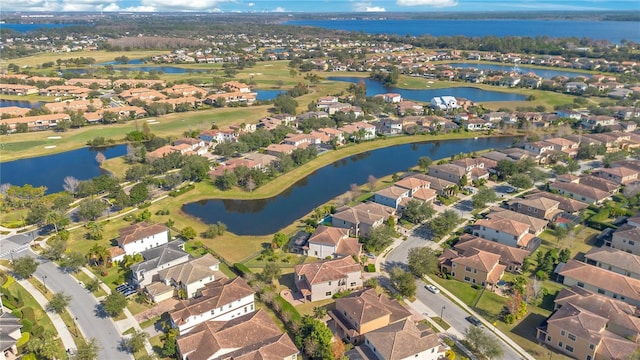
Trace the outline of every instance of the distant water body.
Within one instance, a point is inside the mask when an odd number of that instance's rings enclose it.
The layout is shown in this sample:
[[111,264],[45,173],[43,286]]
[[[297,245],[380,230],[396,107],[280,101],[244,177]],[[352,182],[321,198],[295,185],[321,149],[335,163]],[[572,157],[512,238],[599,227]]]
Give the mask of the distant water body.
[[383,34],[412,35],[453,36],[460,35],[470,37],[496,36],[500,37],[511,36],[526,36],[530,37],[547,36],[552,38],[565,37],[592,38],[590,39],[607,40],[617,44],[623,39],[640,42],[640,22],[616,21],[582,21],[560,20],[497,20],[493,19],[479,20],[408,19],[365,20],[359,19],[349,20],[294,20],[286,22],[287,25],[310,26],[339,30],[362,32],[373,34]]
[[24,33],[37,30],[60,28],[72,26],[89,26],[86,24],[69,24],[47,23],[25,24],[14,24],[6,23],[4,24],[0,24],[0,29],[10,29],[19,32]]

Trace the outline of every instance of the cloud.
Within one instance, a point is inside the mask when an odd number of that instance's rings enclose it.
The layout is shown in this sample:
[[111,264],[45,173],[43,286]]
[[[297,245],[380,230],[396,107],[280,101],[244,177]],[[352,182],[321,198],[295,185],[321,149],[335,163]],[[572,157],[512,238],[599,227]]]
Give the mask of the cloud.
[[280,7],[277,7],[270,12],[278,12],[278,13],[282,12],[286,12],[285,8],[278,6]]
[[252,2],[251,2],[247,4],[249,7],[253,7],[255,4]]
[[101,11],[106,12],[117,12],[121,11],[132,12],[154,12],[156,11],[155,7],[147,6],[134,6],[130,7],[122,8],[117,4],[116,3],[112,3],[101,9]]
[[373,6],[371,2],[364,1],[362,2],[358,2],[353,4],[353,10],[357,12],[384,12],[387,10],[383,7],[377,6]]
[[220,10],[218,6],[222,3],[232,1],[230,0],[203,0],[186,2],[183,0],[141,0],[139,7],[146,7],[153,8],[157,11],[206,11],[219,12]]
[[400,6],[420,6],[441,7],[453,7],[458,5],[457,0],[397,0],[396,4]]

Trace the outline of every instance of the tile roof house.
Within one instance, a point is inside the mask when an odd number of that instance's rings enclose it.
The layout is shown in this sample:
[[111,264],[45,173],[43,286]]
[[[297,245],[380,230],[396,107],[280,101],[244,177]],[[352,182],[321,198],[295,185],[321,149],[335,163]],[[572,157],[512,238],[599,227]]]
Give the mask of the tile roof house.
[[445,358],[445,353],[448,347],[442,344],[438,336],[429,329],[420,329],[411,319],[406,319],[376,330],[364,334],[365,340],[362,346],[367,348],[374,353],[376,359],[394,360],[413,359],[436,360]]
[[618,184],[624,185],[638,180],[639,171],[622,166],[619,167],[605,168],[596,169],[593,172],[594,175],[601,178],[612,181]]
[[635,255],[616,249],[608,247],[602,247],[600,248],[594,247],[584,255],[586,263],[592,265],[630,277],[640,280],[640,256]]
[[543,197],[538,197],[540,198],[524,199],[515,198],[509,205],[509,209],[516,212],[542,219],[549,220],[553,220],[556,215],[562,211],[559,208],[559,201],[554,200]]
[[357,238],[349,237],[349,229],[331,227],[320,225],[311,236],[308,241],[308,255],[323,259],[328,258],[351,256],[359,257],[362,250],[362,245]]
[[133,283],[139,286],[145,286],[149,284],[153,281],[157,281],[157,275],[159,271],[188,261],[190,257],[184,250],[184,241],[175,240],[160,246],[140,252],[144,260],[135,264],[131,265],[132,279]]
[[617,229],[610,240],[605,240],[605,246],[610,247],[624,251],[635,255],[640,257],[640,228],[631,226],[626,224]]
[[137,223],[133,225],[125,227],[119,230],[120,235],[117,240],[118,246],[125,251],[120,257],[112,258],[112,261],[121,261],[125,254],[128,255],[134,255],[146,250],[163,245],[169,242],[169,230],[165,225],[159,224]]
[[504,218],[511,219],[530,226],[529,232],[536,236],[543,232],[547,227],[549,221],[542,219],[495,206],[490,208],[490,212],[485,217],[489,219]]
[[374,194],[374,201],[379,204],[387,206],[397,210],[400,204],[404,198],[409,198],[411,190],[407,189],[403,187],[396,186],[392,186],[376,191]]
[[563,211],[572,214],[578,213],[581,210],[588,207],[587,203],[582,202],[562,196],[557,194],[546,192],[534,190],[528,195],[524,198],[528,199],[545,198],[557,201],[559,202],[558,208]]
[[459,254],[447,248],[439,258],[441,270],[451,275],[456,280],[484,286],[497,284],[504,274],[506,267],[505,265],[500,264],[501,255],[488,252],[472,247],[468,247],[463,253]]
[[512,219],[502,218],[495,218],[493,219],[483,219],[477,220],[473,227],[473,235],[505,245],[533,250],[539,245],[539,241],[529,230],[530,226]]
[[616,299],[620,300],[635,306],[640,306],[640,280],[629,277],[572,259],[565,264],[560,264],[556,271],[563,284],[569,286],[576,286]]
[[578,287],[573,287],[569,289],[561,289],[555,300],[555,310],[551,315],[537,330],[537,339],[551,347],[577,359],[625,359],[638,350],[640,339],[640,321],[637,308]]
[[397,300],[390,298],[384,294],[378,294],[375,289],[366,289],[335,300],[335,310],[329,311],[329,315],[334,321],[337,336],[349,343],[360,344],[363,342],[363,335],[371,331],[382,328],[390,324],[407,319],[411,318],[411,313],[400,304]]
[[255,311],[255,292],[242,277],[238,277],[232,280],[225,278],[221,278],[207,284],[200,290],[201,296],[187,300],[183,300],[176,304],[173,310],[169,311],[170,320],[172,327],[177,328],[180,334],[185,334],[195,326],[206,321],[228,321]]
[[438,195],[447,196],[452,195],[456,187],[457,183],[436,177],[422,174],[414,174],[412,176],[430,183],[430,188],[436,191]]
[[463,234],[458,242],[454,245],[454,249],[460,254],[462,254],[471,248],[472,248],[499,255],[499,263],[506,266],[506,270],[513,273],[518,273],[523,263],[525,257],[529,255],[530,251],[509,246],[504,245],[474,236],[470,234]]
[[610,194],[604,191],[595,188],[580,184],[570,183],[556,181],[549,183],[549,188],[556,191],[562,195],[568,196],[574,199],[591,204],[598,204],[610,198]]
[[467,176],[467,172],[465,168],[461,166],[447,163],[448,164],[436,165],[431,165],[428,171],[428,175],[448,181],[456,184],[460,184],[460,180],[464,177]]
[[396,212],[394,209],[383,205],[371,202],[360,203],[352,207],[345,206],[338,208],[332,216],[332,225],[336,227],[349,229],[352,236],[366,236],[371,229],[380,225]]
[[0,306],[0,358],[16,358],[20,354],[16,345],[22,336],[21,330],[23,326],[20,319],[11,313],[6,311],[6,309]]
[[162,270],[158,272],[159,281],[153,282],[144,289],[152,297],[155,302],[159,302],[174,295],[174,290],[178,292],[178,296],[182,291],[184,298],[189,299],[198,296],[198,292],[208,283],[225,276],[219,271],[219,260],[215,259],[210,253],[206,255],[172,267]]
[[315,301],[331,298],[334,294],[348,290],[352,290],[362,288],[363,284],[361,267],[351,256],[342,258],[298,265],[294,267],[296,287],[302,294],[306,300]]
[[180,359],[185,360],[207,360],[212,359],[229,360],[234,359],[239,360],[260,359],[297,360],[299,352],[295,345],[288,335],[282,332],[263,310],[258,311],[227,321],[210,321],[204,322],[194,327],[188,333],[178,336],[176,340]]

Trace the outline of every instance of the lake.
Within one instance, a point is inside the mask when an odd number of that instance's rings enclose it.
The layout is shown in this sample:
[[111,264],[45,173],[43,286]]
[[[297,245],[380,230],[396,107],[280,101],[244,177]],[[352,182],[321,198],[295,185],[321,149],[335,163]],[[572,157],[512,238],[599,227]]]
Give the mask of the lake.
[[[341,81],[358,84],[361,80],[365,82],[367,96],[374,96],[378,94],[391,93],[399,93],[404,99],[425,102],[429,102],[433,97],[440,96],[453,96],[459,98],[465,98],[475,102],[504,101],[521,101],[526,100],[526,96],[512,93],[487,90],[471,87],[456,87],[432,89],[404,89],[392,87],[385,87],[380,81],[368,78],[354,77],[328,77],[328,80]],[[429,85],[425,79],[425,87]]]
[[41,104],[40,102],[36,102],[21,100],[10,100],[0,99],[0,108],[3,107],[8,107],[13,106],[25,108],[38,108],[42,105]]
[[[524,66],[518,66],[517,71],[522,74],[533,73],[545,79],[550,79],[557,76],[565,76],[571,78],[578,76],[592,77],[591,75],[586,73],[542,69],[538,68],[532,68]],[[513,66],[506,65],[492,64],[460,63],[450,63],[449,65],[455,68],[475,68],[480,70],[497,71],[503,71],[508,72],[514,70]]]
[[455,36],[460,35],[470,37],[496,36],[500,37],[511,36],[533,37],[540,36],[547,36],[552,38],[565,37],[589,38],[594,39],[608,40],[613,43],[618,43],[623,39],[640,42],[640,23],[627,21],[583,21],[561,20],[517,20],[483,19],[467,20],[435,19],[388,19],[384,20],[344,19],[334,20],[294,20],[283,23],[288,25],[309,26],[373,34],[393,34],[418,36],[422,35],[443,36]]
[[[0,183],[8,183],[21,186],[25,184],[30,184],[34,186],[47,186],[47,193],[63,192],[63,182],[65,177],[72,176],[80,180],[87,180],[107,172],[100,168],[95,159],[98,151],[102,152],[107,159],[121,156],[126,154],[126,145],[122,144],[110,147],[97,149],[85,148],[55,154],[0,163]],[[11,144],[3,144],[8,147]]]
[[274,99],[279,95],[282,94],[286,94],[287,90],[255,90],[253,91],[257,93],[256,98],[256,99],[260,101],[266,101]]
[[433,159],[449,158],[453,154],[476,151],[492,148],[496,149],[509,147],[513,141],[513,137],[495,137],[487,138],[433,141],[393,146],[369,151],[337,161],[314,172],[275,197],[257,200],[228,200],[212,199],[186,204],[182,208],[186,213],[198,218],[209,225],[220,221],[227,225],[228,230],[239,235],[265,235],[274,233],[291,224],[320,205],[348,191],[351,184],[366,184],[369,174],[378,178],[394,173],[404,171],[416,165],[419,157],[428,156]]
[[0,25],[2,28],[9,29],[19,32],[23,33],[31,31],[40,30],[44,30],[56,28],[60,28],[72,26],[94,26],[87,24],[67,24],[49,23],[39,24],[35,23],[31,24],[17,24],[5,23]]
[[[96,64],[97,66],[114,65],[121,65],[121,63],[117,61],[108,61],[110,62],[105,62]],[[132,65],[134,65],[143,64],[143,63],[142,59],[130,59],[127,64]]]

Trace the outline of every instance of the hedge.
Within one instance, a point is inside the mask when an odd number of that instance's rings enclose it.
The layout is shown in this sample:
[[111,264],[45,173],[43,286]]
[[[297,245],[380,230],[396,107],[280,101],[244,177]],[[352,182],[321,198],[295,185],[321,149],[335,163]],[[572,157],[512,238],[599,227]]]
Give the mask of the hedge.
[[24,333],[29,333],[31,330],[33,326],[33,324],[30,320],[26,319],[23,319],[22,322],[22,327],[21,331]]
[[[30,338],[30,336],[29,332],[24,331],[24,329],[23,327],[21,336],[16,343],[16,347],[20,348],[27,344]],[[23,359],[26,359],[26,357],[23,357]]]
[[290,313],[292,322],[298,322],[302,320],[302,317],[296,308],[290,303],[286,300],[280,295],[279,294],[274,298],[274,302],[276,302],[280,303],[281,314],[286,312]]
[[247,274],[252,274],[252,272],[248,267],[241,263],[236,263],[232,265],[236,270],[238,272],[243,276]]
[[174,190],[169,192],[168,195],[172,197],[176,197],[194,189],[195,189],[195,185],[191,184],[188,185],[179,189]]
[[368,264],[365,268],[365,272],[374,272],[376,271],[375,266],[375,264]]

